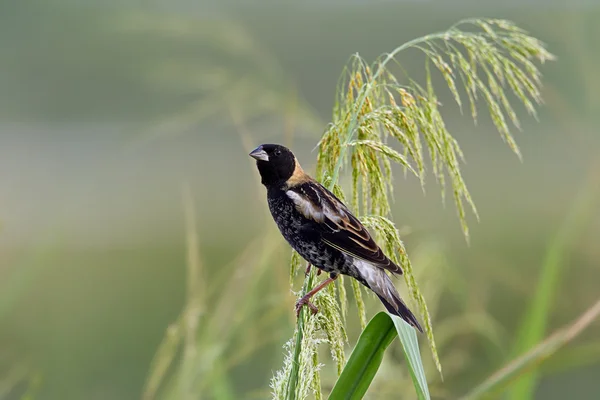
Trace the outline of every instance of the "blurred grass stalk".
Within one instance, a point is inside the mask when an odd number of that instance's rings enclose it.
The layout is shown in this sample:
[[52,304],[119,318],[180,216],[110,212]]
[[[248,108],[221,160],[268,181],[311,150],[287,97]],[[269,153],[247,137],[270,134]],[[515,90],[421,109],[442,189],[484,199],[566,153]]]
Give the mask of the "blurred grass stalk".
[[182,189],[182,197],[186,230],[187,268],[187,278],[186,304],[182,314],[176,323],[169,326],[166,335],[161,344],[153,362],[152,372],[149,377],[142,399],[153,399],[156,394],[177,354],[177,350],[183,338],[184,341],[182,363],[179,376],[178,391],[182,399],[196,398],[192,390],[193,372],[192,364],[197,353],[197,342],[199,320],[204,309],[205,289],[202,284],[202,266],[198,246],[198,234],[196,224],[196,215],[191,190],[187,182]]
[[[508,387],[508,398],[516,400],[534,399],[536,386],[540,378],[539,365],[578,335],[600,315],[600,301],[591,306],[583,315],[570,325],[558,331],[543,341],[548,321],[551,314],[553,302],[557,296],[561,274],[566,265],[564,259],[569,249],[577,240],[577,235],[582,234],[600,202],[600,163],[596,162],[590,168],[589,174],[574,200],[564,221],[549,244],[541,270],[536,290],[528,309],[525,314],[517,336],[515,350],[515,359],[470,392],[463,400],[486,398]],[[565,360],[559,359],[555,362],[562,364]]]
[[[42,268],[61,257],[65,249],[65,242],[63,234],[58,230],[53,230],[45,235],[39,244],[31,248],[31,252],[25,255],[16,265],[0,287],[0,324],[5,324],[5,319],[16,309],[16,305],[27,294],[31,287],[42,272]],[[33,397],[40,388],[43,380],[43,372],[34,366],[30,356],[23,356],[23,359],[14,362],[8,357],[9,367],[8,372],[0,374],[0,399],[8,398],[16,388],[25,386],[25,391],[21,398],[25,400]],[[4,364],[6,355],[0,352],[0,369]]]
[[[198,231],[196,225],[196,214],[192,194],[188,185],[184,185],[182,191],[186,230],[187,276],[186,302],[181,314],[174,323],[170,325],[154,357],[142,397],[143,400],[164,399],[198,399],[204,397],[232,400],[237,398],[229,379],[229,372],[232,367],[242,362],[260,347],[278,338],[268,326],[282,313],[286,303],[271,306],[266,313],[256,301],[266,299],[261,288],[279,244],[272,232],[251,242],[248,246],[231,264],[220,269],[220,276],[215,277],[210,287],[203,284],[206,279],[198,246]],[[210,299],[211,305],[211,313],[204,312]]]
[[[578,235],[582,234],[600,204],[600,163],[594,163],[591,168],[585,183],[579,191],[564,221],[549,244],[542,266],[533,298],[525,314],[517,336],[513,356],[521,354],[540,342],[546,334],[546,329],[560,285],[561,277],[566,264],[564,260],[569,250],[577,240]],[[534,370],[523,375],[509,388],[508,399],[519,400],[533,399],[536,386],[539,380],[539,373]]]
[[183,324],[184,328],[184,344],[182,364],[182,372],[179,385],[183,400],[190,400],[196,398],[193,390],[194,370],[192,366],[196,358],[197,348],[198,325],[200,316],[204,313],[206,292],[204,286],[202,276],[202,264],[200,260],[198,234],[196,224],[196,215],[193,198],[189,184],[183,184],[182,194],[183,206],[185,218],[186,232],[187,262],[187,293],[186,306],[184,312]]
[[486,399],[495,396],[513,380],[535,368],[545,359],[553,354],[559,349],[570,342],[576,337],[600,316],[600,299],[596,303],[589,308],[575,321],[571,324],[559,330],[521,356],[511,362],[490,377],[462,398],[461,400],[471,400]]

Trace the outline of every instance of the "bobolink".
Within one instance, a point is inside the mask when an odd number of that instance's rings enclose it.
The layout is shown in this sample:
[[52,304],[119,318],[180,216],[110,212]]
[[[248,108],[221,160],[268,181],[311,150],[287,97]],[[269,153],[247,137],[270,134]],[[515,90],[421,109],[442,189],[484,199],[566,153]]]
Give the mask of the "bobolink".
[[307,305],[315,312],[319,311],[309,300],[315,294],[337,278],[339,274],[347,275],[357,280],[375,293],[389,312],[402,318],[422,333],[422,329],[416,318],[401,299],[386,270],[394,274],[402,274],[402,270],[389,259],[375,242],[369,232],[336,196],[304,172],[292,152],[284,146],[273,144],[263,144],[248,154],[254,158],[261,177],[261,182],[267,189],[267,198],[270,211],[281,233],[287,241],[308,263],[329,274],[329,278],[318,285],[295,304],[297,314],[303,305]]

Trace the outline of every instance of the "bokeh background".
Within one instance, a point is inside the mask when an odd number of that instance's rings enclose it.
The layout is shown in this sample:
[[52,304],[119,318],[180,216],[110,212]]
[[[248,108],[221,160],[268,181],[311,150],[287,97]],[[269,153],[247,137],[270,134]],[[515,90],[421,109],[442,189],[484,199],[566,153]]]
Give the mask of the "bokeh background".
[[[448,125],[463,147],[468,162],[463,171],[481,217],[479,224],[471,214],[471,243],[467,246],[451,202],[444,207],[432,178],[424,195],[416,180],[397,174],[393,220],[400,226],[434,317],[445,381],[428,365],[432,391],[439,398],[457,398],[518,354],[518,335],[539,280],[551,263],[559,266],[549,305],[547,334],[579,316],[600,295],[600,24],[600,7],[596,1],[323,1],[319,2],[146,0],[98,1],[21,0],[0,2],[0,399],[139,399],[150,375],[152,360],[166,332],[174,333],[190,287],[182,187],[190,187],[197,225],[200,260],[198,350],[189,369],[197,391],[192,398],[253,399],[269,398],[268,381],[283,361],[283,344],[294,332],[293,297],[289,287],[288,250],[268,216],[262,187],[247,152],[264,141],[290,144],[306,169],[313,172],[317,154],[313,149],[330,119],[337,79],[350,55],[358,51],[367,61],[415,37],[447,28],[461,18],[477,16],[511,19],[546,43],[559,60],[543,66],[545,103],[537,122],[523,113],[523,130],[515,134],[525,159],[521,164],[484,117],[476,126],[453,106],[441,79],[438,83]],[[536,399],[600,399],[600,324],[596,323],[542,366]],[[388,354],[368,398],[411,398],[413,391],[399,385],[406,373],[399,347]],[[408,51],[400,60],[410,72],[421,77],[423,62]],[[324,350],[323,390],[330,388],[336,376]],[[349,307],[349,350],[359,334],[355,309]],[[382,307],[369,298],[369,317]]]

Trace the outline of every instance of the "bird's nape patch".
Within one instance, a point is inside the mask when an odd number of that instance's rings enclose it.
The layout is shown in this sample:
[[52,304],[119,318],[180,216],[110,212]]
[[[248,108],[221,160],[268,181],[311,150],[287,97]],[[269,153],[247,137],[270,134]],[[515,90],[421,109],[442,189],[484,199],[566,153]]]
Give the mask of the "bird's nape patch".
[[296,187],[297,186],[310,181],[311,179],[304,171],[297,160],[294,156],[295,168],[292,175],[286,182],[288,188]]

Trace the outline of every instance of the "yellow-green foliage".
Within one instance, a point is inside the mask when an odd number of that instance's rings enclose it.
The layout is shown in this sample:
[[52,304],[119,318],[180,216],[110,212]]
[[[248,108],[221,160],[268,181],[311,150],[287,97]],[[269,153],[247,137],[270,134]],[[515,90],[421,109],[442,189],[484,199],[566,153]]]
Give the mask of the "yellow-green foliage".
[[[520,153],[507,124],[507,118],[519,129],[519,122],[506,94],[512,92],[530,114],[535,115],[535,105],[541,102],[540,89],[540,73],[533,61],[543,62],[553,58],[542,43],[509,21],[490,19],[471,19],[462,21],[445,31],[413,40],[380,57],[371,66],[356,53],[340,77],[331,124],[319,142],[317,178],[338,195],[344,196],[338,185],[341,170],[350,163],[352,180],[351,208],[367,225],[375,230],[388,256],[403,268],[405,280],[412,298],[419,306],[436,365],[441,370],[434,340],[431,321],[426,304],[413,276],[411,264],[396,227],[390,220],[390,197],[393,193],[392,163],[397,163],[416,176],[424,187],[428,167],[425,152],[429,153],[432,173],[440,185],[443,200],[447,183],[451,188],[462,228],[467,241],[469,235],[464,206],[465,201],[477,217],[476,208],[459,169],[464,156],[457,142],[447,129],[440,111],[440,103],[432,84],[432,65],[444,79],[455,101],[462,111],[464,95],[468,99],[472,118],[477,121],[477,99],[483,98],[493,123],[511,149],[520,157]],[[335,348],[344,340],[343,331],[330,322],[343,320],[336,304],[331,302],[333,293],[325,291],[318,300],[323,316],[309,318],[304,310],[299,317],[291,357],[286,358],[288,386],[285,396],[275,393],[276,398],[306,398],[307,374],[302,368],[310,368],[310,382],[318,382],[319,366],[314,347],[321,336]],[[417,49],[425,55],[426,83],[420,84],[409,77],[397,59],[400,53],[409,49]],[[353,286],[363,327],[365,318],[360,289],[354,281]],[[300,296],[313,287],[314,271],[306,278]],[[298,271],[299,258],[295,256],[292,271]],[[316,397],[320,397],[320,388],[313,386]],[[314,330],[315,324],[324,329],[324,333]],[[325,318],[330,324],[317,324]],[[340,362],[337,349],[332,350]],[[342,303],[341,310],[346,310],[346,305]]]

